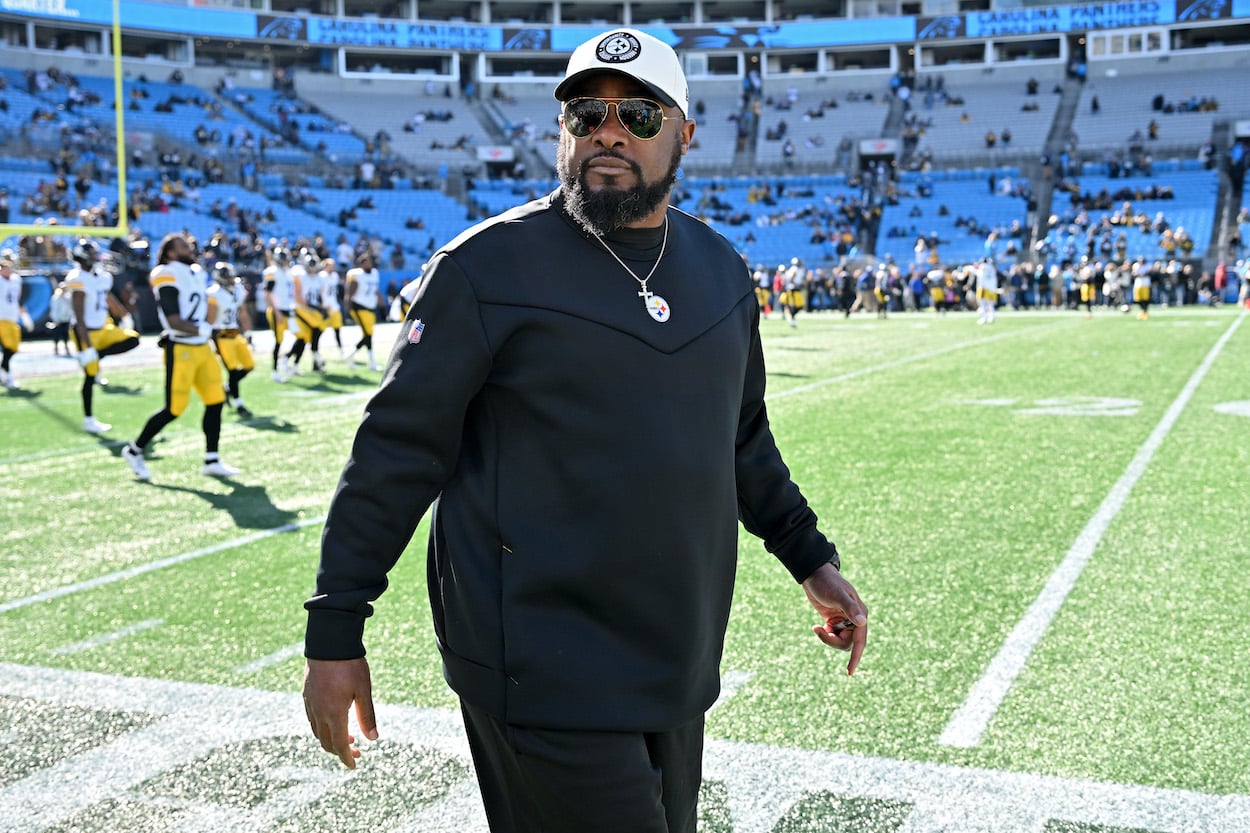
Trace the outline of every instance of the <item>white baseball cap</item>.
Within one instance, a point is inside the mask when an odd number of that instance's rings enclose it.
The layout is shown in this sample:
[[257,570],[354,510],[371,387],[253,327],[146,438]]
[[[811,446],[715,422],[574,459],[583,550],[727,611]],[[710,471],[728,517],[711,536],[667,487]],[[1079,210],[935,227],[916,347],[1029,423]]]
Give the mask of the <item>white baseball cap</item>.
[[614,72],[633,78],[644,85],[665,104],[678,107],[685,117],[689,112],[689,90],[680,60],[672,47],[657,38],[635,29],[617,29],[596,36],[578,46],[569,59],[565,77],[555,89],[554,95],[557,100],[565,100],[569,90],[578,79],[595,72]]

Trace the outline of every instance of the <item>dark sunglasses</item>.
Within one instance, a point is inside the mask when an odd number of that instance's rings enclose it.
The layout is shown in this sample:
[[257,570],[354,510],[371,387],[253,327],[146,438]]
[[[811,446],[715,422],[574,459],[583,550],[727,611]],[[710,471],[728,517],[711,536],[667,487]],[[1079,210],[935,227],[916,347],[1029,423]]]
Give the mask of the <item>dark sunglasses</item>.
[[619,122],[633,136],[642,140],[651,140],[659,134],[666,120],[685,120],[681,117],[664,116],[662,107],[658,102],[643,98],[576,98],[562,103],[562,120],[564,128],[574,137],[585,138],[599,128],[607,118],[609,105],[614,105]]

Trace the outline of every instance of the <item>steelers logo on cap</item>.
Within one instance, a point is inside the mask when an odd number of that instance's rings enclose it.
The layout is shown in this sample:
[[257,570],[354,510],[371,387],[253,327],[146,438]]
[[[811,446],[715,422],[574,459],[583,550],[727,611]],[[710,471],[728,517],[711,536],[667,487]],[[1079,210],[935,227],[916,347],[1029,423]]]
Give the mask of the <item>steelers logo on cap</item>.
[[641,45],[638,39],[628,32],[618,32],[607,36],[597,45],[596,56],[602,63],[625,63],[636,59],[640,55]]

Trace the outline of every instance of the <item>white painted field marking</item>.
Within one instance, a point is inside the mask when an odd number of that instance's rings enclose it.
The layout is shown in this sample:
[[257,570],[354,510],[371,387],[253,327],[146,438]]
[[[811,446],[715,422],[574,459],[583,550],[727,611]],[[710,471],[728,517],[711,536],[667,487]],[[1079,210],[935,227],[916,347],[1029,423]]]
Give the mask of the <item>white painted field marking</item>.
[[766,394],[765,400],[769,402],[808,392],[815,389],[938,357],[964,349],[980,346],[1058,325],[1057,324],[1040,325],[1002,332],[996,335],[950,345],[939,349],[893,360],[784,390],[776,393]]
[[1217,413],[1228,415],[1237,416],[1250,417],[1250,401],[1234,401],[1230,402],[1220,403],[1214,406],[1213,410]]
[[246,545],[280,534],[296,531],[304,527],[324,522],[325,514],[257,532],[203,548],[109,573],[90,579],[0,603],[0,614],[38,603],[93,589],[201,558],[222,551]]
[[[118,448],[125,444],[126,440],[80,442],[72,445],[29,454],[0,458],[0,466],[15,465],[43,460],[98,452],[102,448]],[[187,430],[172,433],[162,441],[160,448],[163,453],[181,452],[192,447],[202,447],[203,439],[198,430]],[[354,403],[372,395],[376,390],[370,389],[366,391],[334,394],[319,393],[316,402],[319,408]],[[327,413],[319,412],[308,415],[310,410],[304,402],[299,402],[299,426],[306,428],[339,419],[344,415],[342,411]],[[223,437],[227,439],[240,437],[246,433],[254,436],[254,430],[246,424],[264,421],[271,417],[263,414],[242,422],[231,421],[222,426]],[[273,419],[286,419],[285,414],[272,415]]]
[[246,664],[236,667],[234,673],[244,675],[254,674],[303,654],[304,642],[300,641]]
[[66,655],[85,652],[163,625],[165,620],[157,618],[145,620],[108,633],[99,634],[88,639],[58,647],[51,652],[55,655]]
[[1117,397],[1084,396],[1046,398],[1035,400],[1033,407],[1015,409],[1012,413],[1024,415],[1070,416],[1135,416],[1139,411],[1142,401],[1136,399]]
[[722,705],[738,693],[755,676],[754,672],[742,671],[729,671],[722,675],[720,695],[708,710],[709,713]]
[[[1250,829],[1250,795],[1223,795],[911,761],[905,761],[710,739],[705,745],[704,778],[723,784],[734,833],[770,833],[799,801],[812,794],[900,802],[911,806],[905,833],[1040,833],[1050,819],[1090,826],[1148,829],[1157,833],[1244,833]],[[109,833],[102,820],[96,828],[83,812],[103,802],[164,802],[140,786],[213,755],[230,757],[246,744],[269,738],[292,739],[297,747],[316,751],[299,694],[135,678],[0,663],[0,696],[34,700],[46,706],[142,713],[158,720],[97,745],[83,743],[53,763],[0,786],[0,829],[8,833],[41,833],[74,817],[82,833]],[[294,821],[360,773],[303,766],[283,756],[268,760],[256,807],[212,799],[214,772],[197,768],[206,789],[178,797],[178,811],[189,814],[195,830],[229,830],[233,833],[264,833],[281,820]],[[360,767],[382,766],[402,747],[451,755],[471,773],[469,751],[458,712],[378,703],[379,728],[388,746],[365,745]],[[466,775],[439,801],[398,811],[384,827],[344,827],[339,833],[486,833],[487,827],[474,777]]]
[[[1034,400],[1031,406],[1013,409],[1013,413],[1023,415],[1071,416],[1133,416],[1137,414],[1142,404],[1140,400],[1127,398],[1095,396],[1073,396],[1069,397],[1053,397]],[[953,404],[986,407],[1011,407],[1021,402],[1017,398],[957,399],[950,400]]]
[[98,451],[101,448],[117,448],[125,445],[127,441],[117,440],[116,441],[79,443],[70,447],[65,447],[18,456],[0,459],[0,465],[15,465],[21,463],[43,460],[51,458]]
[[1033,602],[939,737],[939,744],[957,747],[973,747],[979,743],[982,735],[1036,646],[1074,586],[1108,528],[1221,351],[1245,319],[1245,312],[1235,319],[1205,357],[1082,531],[1037,598]]

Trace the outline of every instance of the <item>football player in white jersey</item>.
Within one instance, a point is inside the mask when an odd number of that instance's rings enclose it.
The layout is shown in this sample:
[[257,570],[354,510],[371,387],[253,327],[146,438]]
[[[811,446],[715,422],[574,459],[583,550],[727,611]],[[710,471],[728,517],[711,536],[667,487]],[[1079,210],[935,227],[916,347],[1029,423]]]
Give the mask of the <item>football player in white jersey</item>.
[[1146,263],[1144,257],[1139,257],[1132,266],[1132,276],[1133,280],[1132,289],[1133,300],[1140,308],[1137,318],[1141,320],[1149,320],[1149,309],[1152,293],[1152,284],[1151,265]]
[[325,310],[325,328],[332,331],[339,351],[340,358],[346,359],[341,336],[341,329],[343,321],[341,308],[340,293],[342,280],[338,272],[336,261],[332,258],[324,258],[320,264],[321,291],[322,305]]
[[287,366],[294,375],[302,375],[299,365],[306,345],[311,347],[314,371],[324,372],[324,363],[319,352],[319,341],[325,325],[326,312],[322,302],[322,279],[319,273],[319,260],[314,252],[303,248],[291,270],[294,286],[296,333],[296,339],[288,355]]
[[347,358],[349,367],[354,367],[354,357],[363,347],[367,352],[370,370],[381,370],[375,358],[372,340],[376,320],[379,292],[380,275],[375,267],[372,254],[367,251],[356,257],[356,267],[347,272],[346,279],[345,297],[351,316],[361,328],[362,337]]
[[0,386],[14,391],[21,387],[14,377],[11,367],[11,359],[18,351],[21,341],[22,330],[33,331],[33,323],[26,309],[20,301],[23,287],[21,276],[14,272],[16,261],[14,254],[9,249],[0,253]]
[[227,372],[226,402],[242,418],[250,418],[254,415],[244,404],[240,391],[240,381],[256,367],[250,346],[251,332],[251,317],[246,305],[247,290],[231,264],[225,261],[214,264],[212,271],[213,282],[208,289],[210,298],[215,302],[217,312],[213,325],[213,340],[220,359]]
[[[112,425],[99,421],[93,414],[93,396],[102,357],[126,352],[139,346],[139,334],[128,325],[129,315],[118,299],[111,294],[113,276],[104,269],[102,252],[97,244],[88,238],[81,238],[70,252],[75,265],[66,275],[65,286],[71,297],[73,316],[71,331],[77,352],[77,359],[85,374],[81,392],[84,415],[83,429],[89,433],[100,434],[111,429]],[[120,327],[115,324],[115,320],[124,323]]]
[[124,446],[121,454],[138,478],[145,481],[151,478],[144,457],[144,450],[163,428],[186,410],[193,387],[205,405],[202,426],[206,447],[202,473],[207,476],[226,477],[238,474],[240,470],[220,460],[218,449],[225,392],[221,382],[221,375],[211,344],[216,307],[208,292],[208,281],[204,271],[198,264],[193,246],[185,234],[171,233],[162,240],[158,253],[158,264],[151,272],[149,282],[156,297],[158,314],[163,328],[160,343],[165,353],[165,402],[162,408],[150,416],[138,437]]
[[420,288],[425,274],[409,281],[397,292],[388,312],[388,320],[397,322],[405,320]]
[[999,274],[995,264],[991,258],[986,257],[977,265],[975,274],[976,290],[976,295],[979,311],[978,325],[993,324],[996,316],[996,307],[999,291]]
[[287,380],[280,363],[283,354],[281,349],[285,334],[294,323],[292,319],[295,303],[293,277],[291,273],[291,254],[285,247],[277,246],[271,252],[269,256],[271,263],[262,273],[262,283],[266,306],[266,316],[271,330],[274,336],[272,378],[277,382],[283,382]]

